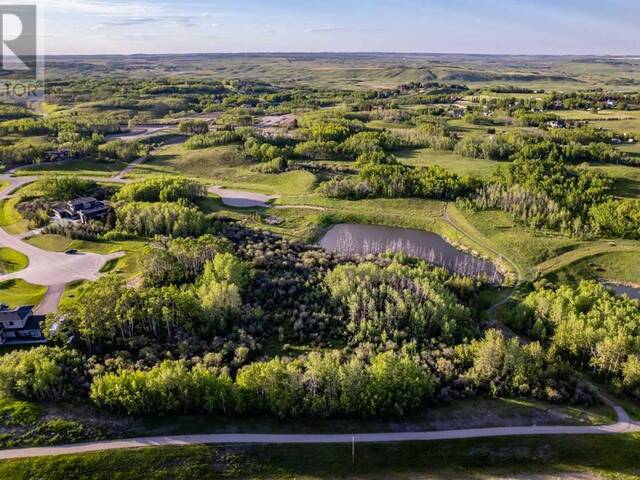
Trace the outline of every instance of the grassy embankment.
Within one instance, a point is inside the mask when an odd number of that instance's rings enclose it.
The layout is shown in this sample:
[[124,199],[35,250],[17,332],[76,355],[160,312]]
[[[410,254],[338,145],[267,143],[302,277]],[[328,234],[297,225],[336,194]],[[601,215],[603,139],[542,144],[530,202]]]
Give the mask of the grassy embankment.
[[537,437],[515,437],[427,442],[356,444],[354,457],[351,444],[307,445],[267,445],[163,447],[5,461],[0,464],[0,477],[6,480],[30,479],[91,478],[96,480],[117,478],[138,479],[198,479],[229,478],[283,479],[383,479],[394,478],[413,479],[490,478],[533,475],[537,478],[585,478],[626,479],[637,478],[640,473],[638,461],[640,434],[618,434],[608,436],[600,435]]

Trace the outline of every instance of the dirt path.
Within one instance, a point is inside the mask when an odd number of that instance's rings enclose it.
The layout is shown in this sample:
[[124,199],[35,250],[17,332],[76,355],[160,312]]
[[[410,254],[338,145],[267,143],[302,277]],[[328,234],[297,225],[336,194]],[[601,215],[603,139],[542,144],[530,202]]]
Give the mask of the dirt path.
[[509,338],[518,336],[513,331],[503,324],[495,319],[494,314],[495,310],[501,306],[509,302],[513,297],[522,283],[523,277],[519,267],[509,258],[500,252],[489,246],[484,242],[471,236],[461,228],[449,217],[448,210],[448,204],[446,204],[443,213],[443,219],[452,227],[462,235],[478,245],[494,254],[499,258],[509,264],[513,269],[516,274],[516,280],[513,286],[503,298],[493,305],[487,310],[489,326],[498,328],[504,332]]

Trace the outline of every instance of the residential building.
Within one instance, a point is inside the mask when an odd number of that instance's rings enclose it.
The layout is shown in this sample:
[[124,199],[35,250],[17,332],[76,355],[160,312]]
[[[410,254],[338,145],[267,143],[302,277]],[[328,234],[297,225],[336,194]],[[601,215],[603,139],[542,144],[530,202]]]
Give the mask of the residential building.
[[106,203],[91,197],[81,197],[69,201],[65,204],[59,207],[53,209],[53,216],[58,220],[80,221],[82,223],[86,223],[91,220],[105,220],[111,208]]
[[44,317],[40,316],[34,315],[32,306],[22,306],[14,308],[10,308],[4,304],[0,304],[0,346],[30,344],[38,344],[46,342],[41,330],[40,323]]

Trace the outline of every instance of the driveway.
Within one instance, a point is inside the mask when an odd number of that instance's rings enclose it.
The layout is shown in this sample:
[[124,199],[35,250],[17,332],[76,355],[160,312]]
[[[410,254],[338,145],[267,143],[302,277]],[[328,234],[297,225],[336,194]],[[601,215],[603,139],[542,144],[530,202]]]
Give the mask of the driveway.
[[266,208],[271,207],[268,202],[279,197],[275,195],[267,195],[254,192],[228,189],[218,186],[208,187],[208,192],[212,193],[219,196],[224,204],[232,207],[243,208],[257,207]]
[[109,260],[123,256],[122,252],[106,255],[91,253],[85,253],[67,254],[59,252],[51,252],[36,247],[0,229],[0,245],[14,249],[26,255],[29,259],[29,264],[25,269],[5,275],[0,275],[0,281],[19,278],[33,284],[49,286],[68,283],[72,281],[81,279],[92,280],[96,279],[100,274],[99,269]]

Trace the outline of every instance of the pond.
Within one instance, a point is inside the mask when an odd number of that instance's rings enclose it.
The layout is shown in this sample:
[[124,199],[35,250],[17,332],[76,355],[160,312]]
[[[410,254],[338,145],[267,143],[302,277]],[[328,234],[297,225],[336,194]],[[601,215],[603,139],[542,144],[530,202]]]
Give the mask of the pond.
[[412,229],[391,227],[376,225],[348,224],[336,224],[322,238],[319,243],[324,249],[349,254],[368,254],[383,253],[387,251],[402,252],[408,255],[421,258],[432,264],[446,268],[450,271],[469,276],[487,276],[491,282],[500,282],[502,277],[494,264],[458,249],[448,243],[440,236],[435,233]]
[[608,283],[608,282],[604,284],[607,288],[613,292],[618,295],[626,294],[629,298],[634,299],[640,299],[640,288],[620,284]]

